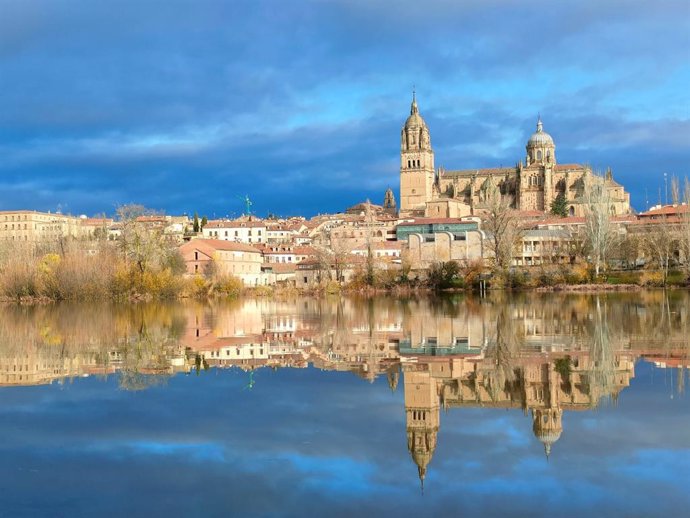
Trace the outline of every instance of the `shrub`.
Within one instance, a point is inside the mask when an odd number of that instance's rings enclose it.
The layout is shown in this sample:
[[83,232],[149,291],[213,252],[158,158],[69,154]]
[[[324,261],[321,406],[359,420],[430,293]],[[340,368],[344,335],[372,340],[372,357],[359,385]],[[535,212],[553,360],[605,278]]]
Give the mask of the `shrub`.
[[241,280],[235,277],[231,276],[219,276],[215,281],[214,286],[217,293],[228,296],[235,297],[240,295],[243,289],[243,284]]
[[464,281],[460,276],[460,269],[458,263],[454,261],[448,261],[446,262],[432,264],[428,272],[427,283],[430,288],[437,291],[454,287],[463,287]]
[[565,277],[565,281],[569,284],[583,284],[588,282],[591,278],[591,273],[592,269],[588,264],[581,263],[573,266],[566,272]]
[[664,282],[663,276],[662,272],[644,271],[640,277],[640,285],[647,287],[658,287],[663,286]]

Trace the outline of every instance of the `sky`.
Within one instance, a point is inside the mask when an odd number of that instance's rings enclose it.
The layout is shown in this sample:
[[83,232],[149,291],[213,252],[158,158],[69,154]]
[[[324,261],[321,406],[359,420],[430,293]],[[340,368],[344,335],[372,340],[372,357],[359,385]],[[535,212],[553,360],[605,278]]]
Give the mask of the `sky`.
[[403,379],[394,393],[382,376],[372,384],[349,373],[303,369],[256,370],[254,389],[246,390],[248,374],[237,369],[210,369],[197,376],[180,374],[143,391],[119,391],[117,376],[81,378],[47,386],[1,388],[0,496],[5,516],[36,516],[450,516],[682,516],[688,505],[687,481],[690,476],[690,447],[687,433],[689,402],[687,394],[675,395],[674,372],[639,361],[632,384],[621,392],[617,406],[605,403],[590,411],[563,411],[563,432],[548,458],[532,430],[532,418],[520,409],[452,408],[442,413],[437,445],[427,471],[423,496],[416,466],[407,449]]
[[243,197],[249,195],[256,215],[311,215],[342,210],[367,198],[380,204],[388,186],[399,192],[399,132],[409,112],[412,88],[416,88],[420,111],[429,125],[437,166],[454,169],[511,165],[524,158],[526,143],[540,113],[546,130],[554,137],[559,163],[587,163],[600,172],[611,166],[615,178],[626,186],[637,211],[666,198],[663,175],[690,176],[690,1],[590,0],[554,2],[550,0],[438,0],[385,2],[373,0],[126,0],[95,2],[88,0],[0,0],[0,210],[30,209],[92,215],[113,213],[118,205],[136,203],[171,214],[199,212],[210,217],[238,216],[244,210]]

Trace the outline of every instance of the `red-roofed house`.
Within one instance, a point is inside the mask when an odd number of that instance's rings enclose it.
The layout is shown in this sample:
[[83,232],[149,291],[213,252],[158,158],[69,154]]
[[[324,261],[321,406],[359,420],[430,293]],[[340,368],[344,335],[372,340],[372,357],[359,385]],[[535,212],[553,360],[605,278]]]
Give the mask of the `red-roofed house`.
[[209,273],[214,267],[219,275],[230,275],[238,278],[247,286],[254,286],[265,284],[261,269],[263,262],[261,251],[247,244],[228,241],[208,239],[193,239],[178,247],[187,265],[187,273],[192,274],[204,274]]

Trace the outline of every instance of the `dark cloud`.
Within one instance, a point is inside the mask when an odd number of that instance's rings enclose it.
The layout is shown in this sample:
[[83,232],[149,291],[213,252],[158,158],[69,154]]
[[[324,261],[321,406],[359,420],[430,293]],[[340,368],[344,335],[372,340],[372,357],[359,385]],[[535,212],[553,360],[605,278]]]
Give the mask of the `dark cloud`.
[[430,125],[439,163],[451,168],[508,165],[519,159],[540,110],[559,147],[559,158],[612,167],[623,182],[629,182],[636,202],[645,186],[656,186],[663,171],[685,175],[690,152],[687,139],[690,13],[687,2],[666,2],[663,9],[647,1],[582,2],[558,5],[548,2],[463,1],[399,2],[395,8],[381,2],[306,0],[288,5],[275,1],[132,1],[114,2],[1,0],[0,27],[0,181],[3,186],[0,209],[20,208],[53,209],[60,203],[76,213],[110,212],[115,203],[137,201],[171,212],[196,211],[220,214],[240,211],[231,201],[238,192],[251,194],[259,214],[334,211],[367,197],[379,201],[387,185],[397,185],[398,135],[407,112],[411,85],[417,83],[422,111]]

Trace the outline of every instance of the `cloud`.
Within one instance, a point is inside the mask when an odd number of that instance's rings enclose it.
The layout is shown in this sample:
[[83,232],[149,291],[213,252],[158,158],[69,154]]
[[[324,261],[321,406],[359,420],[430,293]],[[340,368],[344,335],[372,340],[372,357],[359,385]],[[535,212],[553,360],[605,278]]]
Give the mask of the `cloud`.
[[[397,184],[398,136],[407,112],[411,86],[416,83],[422,111],[430,125],[438,163],[453,168],[508,165],[520,158],[537,112],[541,112],[559,144],[559,155],[590,163],[602,155],[640,199],[644,183],[654,186],[663,170],[683,173],[690,155],[686,134],[690,101],[685,86],[690,75],[687,57],[690,29],[687,2],[668,1],[662,9],[646,1],[578,2],[456,1],[404,2],[393,8],[385,2],[306,0],[288,6],[272,0],[231,2],[135,1],[96,3],[77,0],[27,2],[4,0],[0,32],[0,174],[9,187],[0,198],[0,208],[49,209],[67,203],[76,212],[108,212],[119,200],[136,201],[170,212],[194,211],[222,214],[235,211],[229,201],[236,192],[250,193],[260,214],[335,211],[368,197],[379,202],[386,187]],[[637,164],[654,164],[650,167],[629,166],[628,151],[636,149]]]

